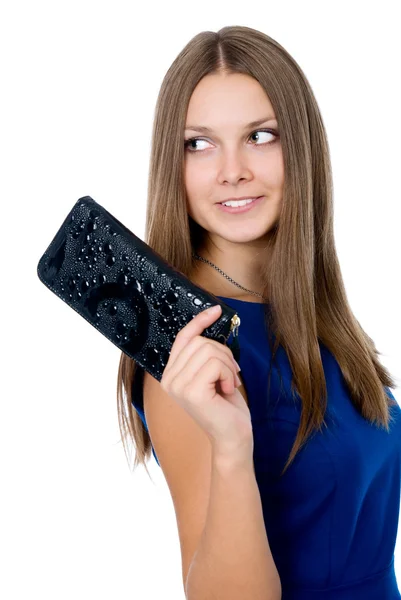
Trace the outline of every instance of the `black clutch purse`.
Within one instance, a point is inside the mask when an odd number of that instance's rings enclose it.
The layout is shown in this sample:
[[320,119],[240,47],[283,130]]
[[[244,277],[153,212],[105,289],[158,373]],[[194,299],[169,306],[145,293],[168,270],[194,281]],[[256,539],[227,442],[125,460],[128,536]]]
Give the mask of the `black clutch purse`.
[[201,287],[197,286],[156,252],[89,196],[84,196],[77,201],[67,216],[38,263],[37,274],[43,284],[83,317],[119,348],[160,382],[176,335],[196,314],[215,304],[220,304],[222,308],[220,318],[204,330],[201,335],[227,345],[231,334],[231,350],[238,363],[240,350],[238,335],[240,320],[235,310]]

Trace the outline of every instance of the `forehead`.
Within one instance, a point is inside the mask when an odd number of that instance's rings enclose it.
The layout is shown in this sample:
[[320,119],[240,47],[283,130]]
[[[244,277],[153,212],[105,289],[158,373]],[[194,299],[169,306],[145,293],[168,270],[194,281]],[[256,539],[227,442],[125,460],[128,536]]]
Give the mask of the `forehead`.
[[185,130],[197,131],[204,133],[214,133],[225,130],[230,131],[237,129],[241,131],[248,128],[257,127],[263,123],[276,121],[273,107],[264,89],[256,79],[245,74],[236,73],[228,75],[210,74],[202,78],[194,89],[189,102],[186,118]]

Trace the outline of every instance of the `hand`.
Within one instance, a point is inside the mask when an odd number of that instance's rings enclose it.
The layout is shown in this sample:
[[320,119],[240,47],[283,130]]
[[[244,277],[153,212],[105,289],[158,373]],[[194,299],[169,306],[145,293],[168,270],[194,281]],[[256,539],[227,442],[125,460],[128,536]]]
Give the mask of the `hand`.
[[208,309],[199,313],[179,331],[175,339],[160,383],[162,387],[196,422],[207,434],[215,450],[226,454],[242,452],[248,457],[253,455],[253,435],[250,411],[242,395],[235,387],[238,386],[236,374],[238,370],[231,350],[223,344],[200,335],[203,330],[219,318],[221,313],[221,309],[211,314]]

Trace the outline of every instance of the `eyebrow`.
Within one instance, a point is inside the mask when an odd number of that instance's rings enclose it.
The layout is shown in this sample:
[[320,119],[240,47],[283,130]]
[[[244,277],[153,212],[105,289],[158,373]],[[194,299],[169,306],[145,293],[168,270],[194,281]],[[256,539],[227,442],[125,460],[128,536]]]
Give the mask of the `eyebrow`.
[[[276,121],[276,118],[272,116],[267,116],[267,117],[253,121],[244,126],[244,130],[245,129],[258,126],[266,122],[271,121]],[[208,133],[213,133],[212,129],[208,127],[199,125],[188,125],[185,127],[185,131],[190,130]]]

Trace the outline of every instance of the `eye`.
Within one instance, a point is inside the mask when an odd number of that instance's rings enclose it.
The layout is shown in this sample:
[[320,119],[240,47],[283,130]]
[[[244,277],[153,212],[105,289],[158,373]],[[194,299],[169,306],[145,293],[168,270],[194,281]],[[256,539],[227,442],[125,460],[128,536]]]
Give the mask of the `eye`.
[[[273,137],[273,139],[269,141],[258,144],[252,144],[255,145],[267,145],[272,144],[277,141],[278,137],[279,137],[277,132],[273,130],[269,129],[260,129],[262,130],[257,130],[251,133],[249,137],[251,137],[258,133],[266,133]],[[204,138],[198,137],[193,137],[184,141],[184,149],[191,153],[202,152],[204,150],[198,150],[191,148],[191,150],[189,145],[199,141],[203,141],[208,142]]]

